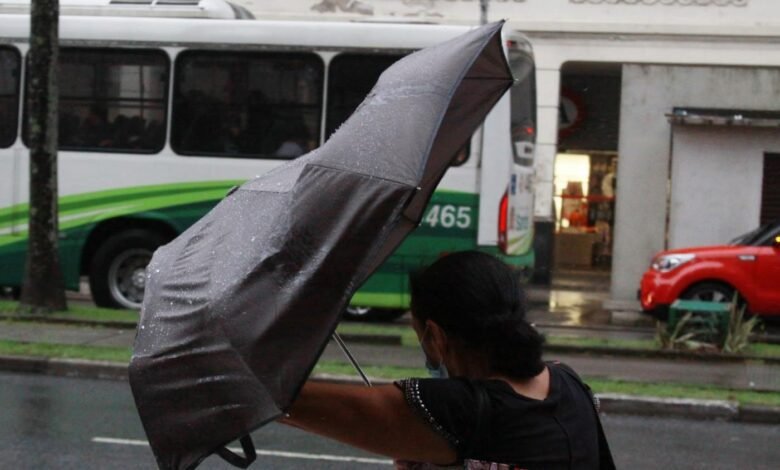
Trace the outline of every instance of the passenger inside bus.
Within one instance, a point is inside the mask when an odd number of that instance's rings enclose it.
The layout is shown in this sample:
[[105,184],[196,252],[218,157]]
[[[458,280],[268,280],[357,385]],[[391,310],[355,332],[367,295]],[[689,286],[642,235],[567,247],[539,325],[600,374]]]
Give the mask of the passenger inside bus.
[[89,106],[89,111],[83,122],[79,131],[79,140],[78,144],[88,147],[109,147],[113,145],[113,139],[111,135],[111,129],[108,122],[108,113],[106,108],[96,104]]

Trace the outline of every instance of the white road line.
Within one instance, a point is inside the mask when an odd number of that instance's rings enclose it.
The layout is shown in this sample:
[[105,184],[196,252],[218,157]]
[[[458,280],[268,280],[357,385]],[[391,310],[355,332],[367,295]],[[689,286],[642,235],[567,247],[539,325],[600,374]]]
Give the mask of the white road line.
[[[293,452],[257,449],[256,453],[262,456],[314,460],[318,460],[342,462],[348,462],[383,465],[392,465],[392,460],[347,456],[341,456],[325,454],[313,454]],[[92,441],[96,443],[136,446],[148,446],[148,442],[143,440],[137,440],[101,437],[93,437]],[[231,451],[242,454],[241,450],[237,448],[229,448]]]

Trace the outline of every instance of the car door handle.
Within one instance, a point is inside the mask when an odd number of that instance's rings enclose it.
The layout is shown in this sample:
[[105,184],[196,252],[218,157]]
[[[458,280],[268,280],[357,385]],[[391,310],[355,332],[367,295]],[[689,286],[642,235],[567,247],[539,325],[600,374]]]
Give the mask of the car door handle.
[[740,255],[738,256],[739,260],[749,262],[753,262],[756,260],[756,256],[754,255]]

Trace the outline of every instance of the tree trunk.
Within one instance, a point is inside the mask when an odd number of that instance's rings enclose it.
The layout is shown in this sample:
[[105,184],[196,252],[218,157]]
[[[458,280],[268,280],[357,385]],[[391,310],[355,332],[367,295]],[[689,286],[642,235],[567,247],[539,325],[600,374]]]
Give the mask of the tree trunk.
[[29,59],[27,72],[28,126],[30,153],[30,188],[28,248],[20,306],[21,311],[44,313],[67,308],[62,274],[60,268],[58,252],[58,227],[57,188],[58,90],[56,78],[58,59],[58,25],[59,5],[58,0],[32,0],[31,5],[31,25]]

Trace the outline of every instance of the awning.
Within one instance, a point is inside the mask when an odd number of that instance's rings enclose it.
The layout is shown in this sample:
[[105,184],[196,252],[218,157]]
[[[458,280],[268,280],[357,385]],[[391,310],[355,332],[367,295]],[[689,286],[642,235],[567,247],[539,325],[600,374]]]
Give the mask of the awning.
[[668,121],[673,124],[683,125],[706,126],[760,127],[765,128],[780,127],[780,112],[772,111],[721,109],[691,108],[674,108],[673,112],[665,115]]

